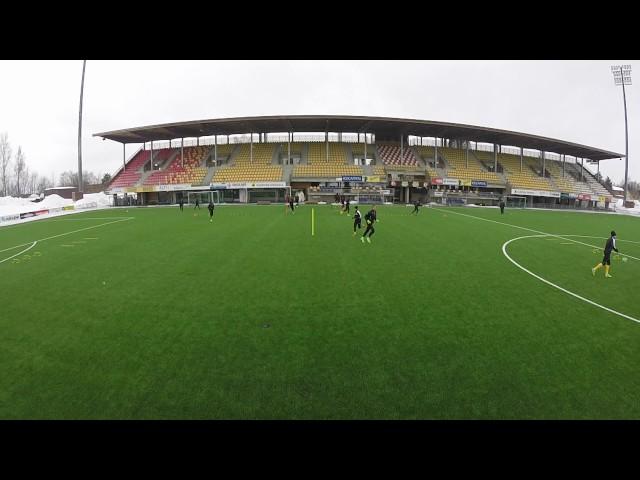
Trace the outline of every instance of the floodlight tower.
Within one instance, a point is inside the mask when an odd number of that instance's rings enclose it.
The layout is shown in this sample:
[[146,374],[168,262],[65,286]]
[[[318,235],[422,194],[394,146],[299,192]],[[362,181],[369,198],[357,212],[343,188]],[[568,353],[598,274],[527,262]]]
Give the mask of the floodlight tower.
[[631,65],[619,65],[615,66],[610,66],[614,77],[615,86],[622,86],[625,118],[625,170],[624,193],[624,199],[625,205],[627,200],[628,163],[628,134],[627,115],[626,98],[625,85],[632,85],[631,76]]
[[86,60],[83,60],[83,65],[81,87],[80,98],[79,115],[78,138],[78,183],[79,193],[83,193],[82,159],[81,141],[82,121],[82,112],[83,94]]

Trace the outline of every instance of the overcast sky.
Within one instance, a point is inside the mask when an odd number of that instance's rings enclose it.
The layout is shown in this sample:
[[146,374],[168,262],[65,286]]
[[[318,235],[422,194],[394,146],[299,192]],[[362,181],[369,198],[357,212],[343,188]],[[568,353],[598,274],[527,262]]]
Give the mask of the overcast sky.
[[[90,61],[86,68],[83,116],[83,169],[99,173],[114,173],[122,162],[122,144],[93,137],[96,132],[170,122],[241,116],[297,114],[333,114],[400,117],[461,123],[505,129],[551,137],[624,153],[624,119],[622,89],[614,85],[609,65],[635,63],[623,60],[599,61]],[[77,169],[78,111],[82,61],[0,61],[0,132],[8,132],[14,152],[22,145],[29,168],[47,176]],[[640,181],[640,166],[634,155],[638,141],[633,132],[640,116],[633,85],[626,89],[629,113],[629,177]],[[624,161],[609,160],[601,162],[601,172],[616,181],[624,179]],[[128,145],[127,158],[139,146]]]

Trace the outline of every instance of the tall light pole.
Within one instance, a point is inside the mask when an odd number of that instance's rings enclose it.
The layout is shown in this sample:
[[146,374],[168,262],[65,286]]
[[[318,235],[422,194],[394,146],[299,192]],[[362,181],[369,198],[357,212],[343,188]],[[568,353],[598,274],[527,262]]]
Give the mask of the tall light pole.
[[80,97],[79,116],[78,139],[78,181],[79,193],[83,193],[82,161],[81,139],[82,123],[82,115],[83,93],[86,62],[85,59],[83,62],[82,76]]
[[625,119],[625,170],[624,193],[624,199],[625,205],[627,200],[628,163],[628,134],[627,115],[626,98],[625,85],[632,85],[631,76],[631,65],[619,65],[617,66],[612,66],[611,69],[614,77],[614,81],[616,86],[622,85],[623,91],[623,96]]

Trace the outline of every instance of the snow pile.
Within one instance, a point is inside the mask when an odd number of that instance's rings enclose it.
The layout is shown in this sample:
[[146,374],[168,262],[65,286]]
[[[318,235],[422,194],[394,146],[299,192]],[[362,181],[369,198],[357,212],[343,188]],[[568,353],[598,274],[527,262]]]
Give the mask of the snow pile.
[[41,202],[34,202],[30,199],[11,197],[0,197],[0,217],[5,216],[31,212],[40,210],[57,209],[74,205],[77,209],[96,208],[103,208],[112,206],[112,198],[103,192],[91,194],[85,194],[83,198],[74,203],[71,199],[66,199],[56,194],[47,195]]
[[38,209],[37,204],[32,202],[28,199],[11,197],[0,197],[0,216],[17,214],[25,212],[36,209]]
[[640,201],[634,200],[634,208],[626,208],[622,205],[624,205],[624,200],[620,198],[616,200],[615,204],[616,212],[622,213],[626,213],[636,215],[640,215]]
[[102,208],[111,206],[113,201],[111,196],[107,195],[103,192],[99,192],[101,193],[87,194],[84,195],[83,199],[77,201],[75,204],[77,207],[81,206],[85,206],[91,204],[96,204],[98,208]]
[[36,209],[41,210],[48,209],[65,207],[73,204],[73,201],[70,199],[65,199],[60,196],[56,194],[52,194],[45,197],[41,202],[33,204],[31,205]]

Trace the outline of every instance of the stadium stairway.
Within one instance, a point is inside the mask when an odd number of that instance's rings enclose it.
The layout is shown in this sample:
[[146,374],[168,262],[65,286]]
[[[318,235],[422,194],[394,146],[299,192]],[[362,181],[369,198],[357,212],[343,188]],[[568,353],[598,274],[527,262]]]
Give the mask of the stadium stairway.
[[420,154],[416,146],[412,146],[411,149],[412,150],[417,161],[418,166],[423,170],[426,169],[427,165],[425,161]]
[[173,151],[172,151],[167,158],[160,163],[159,164],[159,168],[162,170],[169,166],[180,153],[180,149],[178,148]]
[[208,168],[208,171],[203,180],[200,185],[209,185],[218,168],[213,166]]
[[[476,160],[486,171],[490,171],[487,165],[487,160],[479,157],[476,152],[470,149],[469,152],[469,157]],[[501,165],[499,158],[498,161],[498,170],[503,170],[495,172],[495,173],[499,179],[501,179],[505,186],[508,184],[508,179],[505,173],[504,165]],[[493,166],[493,162],[491,165]]]
[[144,183],[147,179],[150,176],[156,171],[154,170],[149,170],[143,172],[138,182],[131,186],[136,186],[143,185]]
[[282,152],[281,147],[282,149],[282,145],[277,145],[273,150],[273,154],[271,164],[274,165],[280,165],[279,161],[280,155]]
[[343,144],[348,163],[349,165],[353,165],[354,163],[352,146],[350,144],[344,143],[346,144]]
[[228,163],[227,161],[226,165],[233,165],[235,164],[235,160],[238,155],[239,154],[241,149],[241,144],[236,144],[238,145],[235,145],[229,156]]
[[282,173],[283,171],[282,181],[286,182],[289,186],[290,185],[292,172],[295,166],[293,165],[285,164],[283,165],[282,166]]
[[373,176],[374,174],[372,165],[363,165],[362,167],[364,177],[365,176]]
[[[595,177],[586,167],[583,167],[579,164],[575,164],[574,167],[578,172],[582,171],[584,184],[586,184],[593,194],[597,195],[610,196],[612,195]],[[580,173],[576,173],[579,179],[580,177]]]
[[215,156],[214,153],[214,146],[211,146],[211,148],[208,153],[204,155],[202,159],[202,164],[206,166],[209,161],[213,161]]

